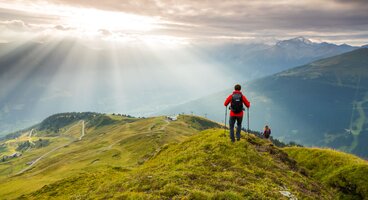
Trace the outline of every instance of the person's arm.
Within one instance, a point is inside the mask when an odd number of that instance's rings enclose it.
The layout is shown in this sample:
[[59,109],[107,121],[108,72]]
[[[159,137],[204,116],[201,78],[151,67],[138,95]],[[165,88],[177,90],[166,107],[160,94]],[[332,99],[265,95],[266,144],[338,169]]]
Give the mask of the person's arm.
[[250,108],[250,102],[248,100],[245,96],[244,94],[242,97],[243,102],[247,108]]
[[226,106],[231,102],[232,96],[233,95],[229,95],[225,101],[224,104],[224,106]]

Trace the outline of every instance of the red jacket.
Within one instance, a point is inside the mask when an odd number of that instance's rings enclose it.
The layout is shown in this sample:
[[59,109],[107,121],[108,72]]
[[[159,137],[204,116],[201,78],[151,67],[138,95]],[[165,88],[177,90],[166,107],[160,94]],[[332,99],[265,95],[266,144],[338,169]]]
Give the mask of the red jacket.
[[[242,100],[246,107],[249,108],[250,108],[250,103],[244,95],[239,91],[234,90],[232,94],[228,96],[224,103],[225,107],[226,106],[230,103],[231,103],[232,99],[232,95],[238,93],[242,94]],[[239,113],[233,113],[233,111],[230,111],[230,116],[235,117],[243,117],[243,111],[242,111]]]

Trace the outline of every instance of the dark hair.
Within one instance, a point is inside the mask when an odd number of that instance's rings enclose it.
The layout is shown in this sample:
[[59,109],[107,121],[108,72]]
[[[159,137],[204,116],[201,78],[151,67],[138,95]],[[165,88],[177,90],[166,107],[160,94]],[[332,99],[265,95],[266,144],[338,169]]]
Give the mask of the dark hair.
[[234,86],[234,88],[235,90],[240,91],[241,89],[241,85],[237,84]]

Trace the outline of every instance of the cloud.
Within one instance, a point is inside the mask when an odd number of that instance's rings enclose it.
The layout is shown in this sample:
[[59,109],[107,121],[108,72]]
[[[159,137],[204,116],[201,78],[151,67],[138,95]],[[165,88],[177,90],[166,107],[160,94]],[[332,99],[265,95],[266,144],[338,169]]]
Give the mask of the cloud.
[[[190,38],[194,41],[203,41],[206,39],[211,39],[226,40],[226,38],[278,38],[298,36],[301,33],[307,33],[306,37],[318,38],[319,33],[326,33],[325,37],[333,40],[335,35],[341,35],[348,32],[356,36],[360,36],[359,41],[363,41],[368,39],[365,32],[368,28],[368,4],[362,0],[326,0],[322,2],[317,0],[306,0],[294,1],[290,0],[276,1],[255,0],[251,1],[230,0],[226,1],[220,0],[205,1],[189,0],[139,0],[131,1],[109,0],[101,1],[79,0],[53,0],[46,1],[28,0],[30,1],[23,0],[22,5],[25,10],[27,4],[31,6],[30,2],[34,4],[46,5],[69,6],[83,8],[90,8],[152,17],[160,19],[159,28],[152,30],[153,34],[158,34],[174,36],[186,38]],[[37,18],[33,14],[29,21],[40,23],[54,23],[61,18],[49,13],[47,16],[41,15]],[[26,12],[16,12],[10,2],[7,7],[7,16],[23,16],[18,18],[24,20],[26,16],[31,15]],[[58,30],[64,31],[68,29],[66,26],[56,25]],[[109,33],[104,30],[98,32],[105,36]]]
[[73,30],[73,28],[66,26],[60,25],[56,25],[54,28],[57,30],[66,31]]
[[[161,0],[152,1],[142,0],[132,1],[123,3],[117,0],[109,0],[102,2],[82,0],[58,0],[59,3],[104,9],[115,10],[150,16],[158,16],[167,21],[175,22],[171,24],[165,24],[163,32],[169,29],[172,34],[201,39],[209,37],[229,37],[227,36],[255,37],[256,35],[273,37],[288,36],[295,32],[320,32],[318,31],[333,33],[345,32],[347,30],[353,31],[358,34],[362,31],[368,30],[368,8],[366,1],[328,0],[323,2],[319,1],[237,1],[233,0],[225,1],[220,0],[206,1],[184,0],[179,1]],[[313,35],[306,35],[312,38]]]
[[7,20],[3,21],[0,21],[0,25],[8,29],[16,31],[20,31],[29,30],[30,28],[24,21],[20,20]]

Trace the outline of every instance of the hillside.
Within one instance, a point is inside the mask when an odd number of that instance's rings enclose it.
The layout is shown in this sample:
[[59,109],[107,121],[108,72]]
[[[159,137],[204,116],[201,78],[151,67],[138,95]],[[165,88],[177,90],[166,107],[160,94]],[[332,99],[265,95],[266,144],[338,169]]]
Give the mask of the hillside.
[[[244,83],[242,90],[251,102],[252,106],[250,113],[251,130],[261,130],[266,123],[271,126],[274,136],[285,141],[295,141],[304,145],[325,146],[331,147],[356,154],[363,157],[368,157],[368,146],[363,142],[368,140],[367,102],[368,98],[368,49],[360,49],[351,52],[317,61],[251,82]],[[217,121],[223,121],[224,115],[223,100],[231,93],[232,89],[228,90],[220,92],[167,110],[161,113],[171,114],[184,112],[188,113],[193,112],[198,115],[206,114],[210,118]]]
[[[342,197],[356,197],[367,198],[365,179],[361,179],[359,175],[366,173],[366,162],[348,154],[336,153],[327,159],[330,155],[319,157],[320,153],[308,153],[298,154],[298,150],[315,151],[307,148],[279,148],[254,135],[243,132],[241,141],[234,144],[230,142],[221,125],[207,119],[195,116],[181,115],[176,118],[163,117],[139,118],[118,114],[110,115],[91,112],[87,113],[63,113],[50,116],[30,130],[17,134],[2,140],[0,152],[2,156],[17,152],[17,157],[8,157],[0,162],[0,196],[4,199],[322,199],[334,199]],[[353,187],[346,186],[345,181],[351,182]],[[331,163],[338,168],[327,167]]]
[[123,167],[108,168],[101,171],[84,173],[74,177],[68,178],[46,186],[36,192],[23,196],[22,199],[41,199],[54,198],[63,199],[79,197],[85,199],[108,199],[112,198],[123,199],[240,199],[288,199],[282,193],[293,199],[296,197],[302,199],[333,199],[333,191],[324,187],[315,181],[300,173],[294,161],[288,158],[287,154],[264,141],[252,135],[246,135],[241,142],[231,144],[228,139],[223,137],[223,130],[210,129],[202,132],[180,143],[167,145],[158,152],[140,167],[133,169],[127,169]]
[[283,149],[289,154],[289,156],[297,161],[299,166],[304,167],[309,170],[309,173],[316,179],[323,183],[324,185],[338,189],[341,191],[340,199],[368,199],[368,178],[366,175],[368,172],[368,162],[352,155],[328,149],[308,148],[301,148],[291,147]]
[[[101,169],[117,167],[132,168],[143,163],[163,146],[168,143],[179,142],[198,132],[207,128],[220,127],[218,124],[198,117],[181,116],[175,121],[170,121],[165,117],[143,118],[137,118],[121,115],[109,115],[94,113],[64,113],[51,116],[34,129],[21,133],[19,137],[0,141],[0,156],[0,197],[5,198],[13,198],[39,189],[46,184],[50,184],[56,181],[82,173]],[[34,145],[38,140],[47,141],[45,145]],[[10,156],[17,152],[17,157]]]

